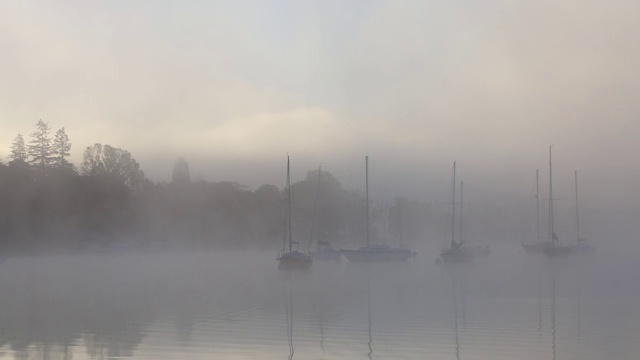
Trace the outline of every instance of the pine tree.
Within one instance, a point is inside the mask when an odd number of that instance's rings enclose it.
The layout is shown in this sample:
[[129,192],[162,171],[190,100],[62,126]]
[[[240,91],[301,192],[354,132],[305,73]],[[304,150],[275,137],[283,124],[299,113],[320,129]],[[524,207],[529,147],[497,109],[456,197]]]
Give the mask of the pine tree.
[[54,167],[67,169],[74,170],[74,165],[70,163],[67,159],[70,155],[71,144],[67,135],[64,127],[56,131],[54,139],[53,138],[52,157],[51,162]]
[[31,159],[29,161],[32,165],[36,165],[44,170],[49,166],[52,158],[51,140],[49,136],[50,129],[49,124],[40,119],[36,124],[37,130],[30,134],[31,139],[28,146],[28,154]]
[[27,162],[27,152],[23,136],[19,132],[12,144],[11,149],[11,153],[9,157],[14,161],[22,161]]

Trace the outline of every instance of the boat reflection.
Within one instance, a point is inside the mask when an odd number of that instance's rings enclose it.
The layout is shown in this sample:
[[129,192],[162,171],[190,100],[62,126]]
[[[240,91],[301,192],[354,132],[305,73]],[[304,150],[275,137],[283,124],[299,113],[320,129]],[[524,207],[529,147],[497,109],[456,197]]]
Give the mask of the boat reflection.
[[443,263],[442,270],[451,279],[451,300],[453,315],[453,326],[455,353],[455,358],[459,360],[461,359],[460,350],[461,350],[459,328],[461,324],[463,330],[466,326],[465,319],[466,302],[468,283],[467,278],[473,269],[473,263]]

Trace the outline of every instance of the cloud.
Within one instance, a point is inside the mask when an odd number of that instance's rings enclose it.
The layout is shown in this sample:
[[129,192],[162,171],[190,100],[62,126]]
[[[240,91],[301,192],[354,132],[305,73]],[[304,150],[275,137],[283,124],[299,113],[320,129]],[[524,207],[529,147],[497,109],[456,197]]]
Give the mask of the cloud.
[[97,141],[128,149],[140,159],[210,151],[236,157],[241,162],[258,156],[277,157],[288,151],[314,157],[381,152],[393,164],[448,163],[454,159],[478,167],[477,176],[506,166],[522,173],[544,166],[547,144],[556,144],[559,167],[593,169],[593,173],[624,173],[628,179],[637,176],[632,155],[637,150],[640,104],[636,101],[640,80],[638,36],[640,25],[635,19],[640,5],[629,0],[610,4],[589,0],[577,4],[567,1],[493,1],[480,3],[423,1],[285,2],[278,6],[239,1],[187,6],[153,2],[116,2],[84,4],[71,1],[53,4],[36,1],[0,4],[0,66],[4,80],[0,84],[1,151],[7,147],[17,132],[29,133],[39,117],[50,122],[54,128],[65,126],[74,144],[73,155],[78,160],[84,147]]

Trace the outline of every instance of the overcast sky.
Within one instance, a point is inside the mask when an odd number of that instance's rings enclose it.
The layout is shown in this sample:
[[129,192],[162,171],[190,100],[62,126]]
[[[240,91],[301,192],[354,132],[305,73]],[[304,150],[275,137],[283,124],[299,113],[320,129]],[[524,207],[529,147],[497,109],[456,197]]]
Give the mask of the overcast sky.
[[63,1],[0,1],[0,157],[6,161],[12,139],[19,132],[29,134],[40,117],[55,129],[65,126],[73,144],[72,161],[79,163],[85,146],[98,142],[129,150],[152,180],[168,180],[174,160],[181,155],[189,161],[193,175],[210,180],[234,180],[254,187],[263,183],[283,184],[285,155],[292,154],[294,181],[321,163],[351,188],[361,187],[365,153],[371,155],[373,182],[385,194],[409,192],[426,198],[448,186],[451,162],[456,159],[468,184],[498,184],[497,188],[529,196],[536,167],[546,171],[549,144],[554,144],[559,192],[570,198],[574,169],[580,170],[586,199],[593,203],[638,204],[640,118],[640,1],[562,1],[540,0],[451,1],[345,0],[305,1]]

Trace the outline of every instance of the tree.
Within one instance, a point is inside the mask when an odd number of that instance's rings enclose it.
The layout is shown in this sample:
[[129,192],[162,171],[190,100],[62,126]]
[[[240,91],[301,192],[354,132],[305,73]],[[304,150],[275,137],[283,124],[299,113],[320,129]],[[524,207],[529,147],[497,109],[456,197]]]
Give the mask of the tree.
[[40,119],[36,125],[36,131],[30,134],[31,139],[28,146],[28,155],[31,157],[30,162],[32,165],[36,165],[43,169],[47,168],[50,164],[52,157],[51,140],[49,137],[50,128],[47,122]]
[[172,183],[179,184],[187,184],[191,182],[190,172],[189,170],[189,166],[187,162],[184,158],[180,157],[175,161],[174,165],[172,177]]
[[12,144],[10,158],[15,161],[17,160],[19,161],[26,162],[28,157],[26,148],[23,136],[19,132]]
[[52,156],[52,164],[54,167],[72,170],[76,167],[67,160],[70,155],[71,144],[67,135],[64,127],[56,131],[55,136],[53,141]]
[[137,191],[141,189],[145,174],[141,171],[137,162],[128,151],[107,145],[97,143],[86,148],[83,155],[83,161],[81,167],[81,174],[89,176],[112,176],[119,179],[130,188]]

